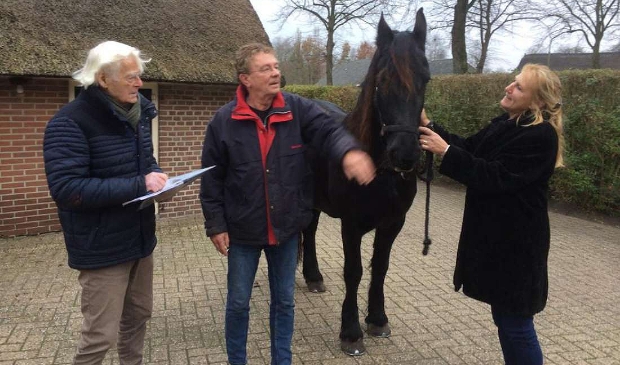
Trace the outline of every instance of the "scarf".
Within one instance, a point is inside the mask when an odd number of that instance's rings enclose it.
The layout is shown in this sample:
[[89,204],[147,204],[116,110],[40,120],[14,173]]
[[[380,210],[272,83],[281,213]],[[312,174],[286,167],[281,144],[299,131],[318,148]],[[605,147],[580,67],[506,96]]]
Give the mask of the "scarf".
[[140,96],[137,103],[132,104],[127,110],[127,104],[123,104],[118,102],[118,101],[108,94],[104,93],[112,105],[114,110],[120,115],[126,118],[135,131],[140,119],[141,113]]

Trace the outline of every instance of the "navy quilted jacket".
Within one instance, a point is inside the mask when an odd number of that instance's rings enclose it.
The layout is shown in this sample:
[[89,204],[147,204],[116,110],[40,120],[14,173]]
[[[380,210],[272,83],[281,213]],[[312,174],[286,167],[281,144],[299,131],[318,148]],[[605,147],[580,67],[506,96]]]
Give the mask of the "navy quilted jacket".
[[79,94],[75,100],[65,106],[51,119],[46,128],[44,138],[44,153],[45,167],[50,193],[56,203],[68,253],[69,266],[76,269],[95,269],[146,257],[151,254],[156,244],[154,206],[138,211],[135,206],[122,207],[122,203],[146,193],[145,175],[154,171],[161,171],[154,158],[151,137],[151,121],[157,114],[154,104],[140,95],[141,118],[135,131],[126,119],[117,114],[100,88],[94,85]]

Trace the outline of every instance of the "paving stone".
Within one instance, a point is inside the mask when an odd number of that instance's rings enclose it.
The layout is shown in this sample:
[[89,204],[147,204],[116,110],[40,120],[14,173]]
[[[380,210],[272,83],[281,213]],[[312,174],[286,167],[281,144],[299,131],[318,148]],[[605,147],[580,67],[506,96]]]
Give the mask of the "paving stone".
[[[307,365],[449,364],[495,365],[502,363],[501,351],[488,306],[453,291],[452,277],[464,201],[464,189],[442,185],[434,186],[431,198],[431,236],[433,243],[428,256],[422,256],[424,186],[420,184],[419,195],[394,246],[385,288],[387,313],[393,332],[388,339],[365,338],[367,353],[360,357],[349,357],[341,352],[339,339],[341,303],[344,297],[343,258],[338,221],[322,215],[317,238],[318,259],[328,288],[324,294],[308,293],[300,269],[296,278],[296,329],[293,339],[293,363]],[[534,319],[547,365],[620,365],[620,271],[620,226],[575,217],[552,211],[550,215],[552,240],[549,261],[550,289],[548,307]],[[159,243],[155,251],[154,288],[154,311],[145,340],[145,365],[225,365],[226,361],[224,326],[227,260],[217,253],[204,233],[201,216],[158,221]],[[0,365],[71,364],[81,325],[80,294],[76,271],[69,269],[61,233],[0,240]],[[266,262],[263,256],[260,261],[251,303],[251,315],[248,349],[249,365],[270,365],[269,322],[269,293]],[[366,313],[373,234],[367,234],[362,243],[364,270],[358,297],[361,322]],[[112,348],[102,365],[118,365],[116,350]]]

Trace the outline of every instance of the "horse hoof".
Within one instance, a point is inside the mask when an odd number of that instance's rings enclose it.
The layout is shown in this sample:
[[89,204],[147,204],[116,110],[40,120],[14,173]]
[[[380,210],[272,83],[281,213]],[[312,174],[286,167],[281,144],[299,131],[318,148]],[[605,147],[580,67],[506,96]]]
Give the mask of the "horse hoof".
[[367,332],[370,336],[382,338],[388,338],[391,334],[391,330],[389,324],[386,323],[384,326],[377,326],[372,324],[368,324],[367,327]]
[[307,286],[309,291],[313,293],[322,293],[326,291],[326,288],[322,280],[317,282],[307,282]]
[[349,341],[341,340],[341,350],[348,355],[353,356],[360,356],[364,354],[365,352],[365,347],[363,342],[363,338],[361,338],[355,341]]

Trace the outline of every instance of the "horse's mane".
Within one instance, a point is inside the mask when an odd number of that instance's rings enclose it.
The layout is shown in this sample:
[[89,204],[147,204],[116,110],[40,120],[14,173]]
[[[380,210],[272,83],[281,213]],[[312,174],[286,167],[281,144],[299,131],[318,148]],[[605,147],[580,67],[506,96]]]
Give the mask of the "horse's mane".
[[[362,144],[367,151],[370,151],[373,141],[373,132],[372,128],[374,116],[375,94],[377,87],[386,88],[397,88],[411,97],[414,90],[413,84],[414,74],[410,66],[409,52],[402,52],[397,56],[394,47],[390,47],[388,60],[381,62],[379,51],[381,50],[377,50],[372,60],[362,85],[362,89],[358,97],[358,101],[353,110],[344,121],[348,129]],[[377,83],[379,80],[383,80],[382,84]],[[384,73],[388,73],[386,77],[382,77]],[[384,62],[384,66],[379,64]]]

